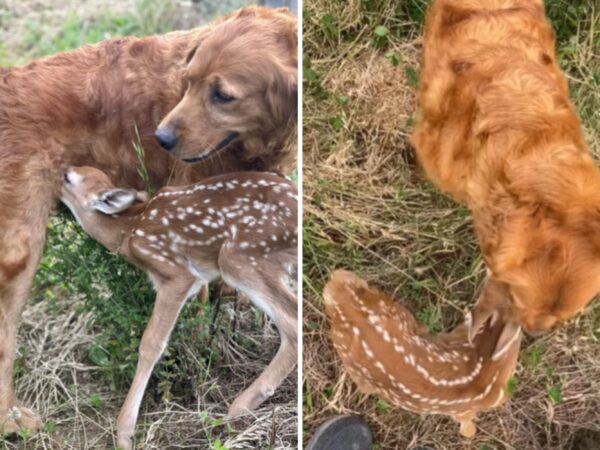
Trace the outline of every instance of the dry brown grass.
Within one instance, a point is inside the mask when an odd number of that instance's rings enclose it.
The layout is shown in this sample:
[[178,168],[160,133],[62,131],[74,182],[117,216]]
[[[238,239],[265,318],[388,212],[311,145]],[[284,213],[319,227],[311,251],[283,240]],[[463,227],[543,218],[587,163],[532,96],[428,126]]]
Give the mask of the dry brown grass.
[[[340,367],[327,336],[328,329],[321,298],[322,287],[332,268],[350,268],[404,302],[433,330],[447,329],[461,321],[485,272],[468,211],[435,189],[420,173],[407,141],[414,109],[415,73],[418,69],[420,25],[414,21],[421,17],[422,0],[366,2],[305,1],[304,46],[305,55],[304,142],[304,339],[303,386],[305,442],[318,425],[334,414],[362,414],[371,426],[379,449],[408,449],[418,443],[440,449],[600,449],[600,302],[591,303],[584,314],[541,339],[525,339],[514,381],[512,400],[501,409],[481,414],[476,437],[471,442],[461,439],[457,425],[445,417],[416,415],[391,406],[371,396],[361,395]],[[600,10],[588,5],[575,12],[581,25],[561,42],[561,52],[590,147],[596,156],[600,150],[600,67],[599,57]],[[379,49],[374,44],[374,28],[382,24],[388,28],[387,42]],[[389,50],[399,57],[398,67],[391,65]],[[550,5],[560,11],[559,0]]]
[[[190,391],[185,394],[175,393],[176,401],[163,402],[154,385],[147,390],[137,428],[138,448],[161,450],[174,448],[213,449],[217,440],[227,449],[296,449],[297,433],[296,377],[290,377],[269,402],[250,416],[231,422],[223,422],[228,406],[244,387],[262,371],[280,344],[277,332],[270,324],[262,325],[252,308],[243,308],[234,313],[232,303],[221,306],[222,312],[218,321],[215,346],[222,351],[214,366],[206,368],[206,374],[199,379],[189,380]],[[22,401],[36,410],[43,418],[45,424],[42,431],[25,439],[16,437],[0,442],[1,449],[47,449],[74,450],[115,448],[116,416],[127,392],[114,392],[107,384],[103,370],[89,362],[87,351],[95,336],[90,331],[93,314],[81,313],[82,299],[64,299],[57,302],[56,308],[40,301],[26,309],[19,335],[19,347],[28,349],[27,358],[19,358],[17,394]],[[242,345],[221,329],[229,327],[235,313],[238,330],[251,345]],[[206,364],[198,354],[198,348],[188,348],[188,360],[199,365]],[[101,399],[101,404],[94,406],[94,397]]]

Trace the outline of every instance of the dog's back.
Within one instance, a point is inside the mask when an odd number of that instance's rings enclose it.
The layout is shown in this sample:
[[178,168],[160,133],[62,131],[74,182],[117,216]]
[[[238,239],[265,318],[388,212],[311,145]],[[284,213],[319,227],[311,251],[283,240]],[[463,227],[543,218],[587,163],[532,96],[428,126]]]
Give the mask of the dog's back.
[[[544,134],[546,139],[569,140],[582,150],[583,144],[576,116],[568,98],[568,87],[554,56],[554,32],[545,18],[542,0],[436,0],[430,8],[425,32],[421,84],[419,94],[420,114],[412,139],[420,160],[428,176],[442,188],[458,199],[469,203],[476,200],[477,193],[469,192],[469,182],[481,177],[489,180],[499,168],[496,162],[506,160],[508,150],[521,154]],[[557,136],[548,138],[548,132]],[[500,148],[503,154],[494,154]],[[470,183],[476,186],[486,183]]]
[[431,6],[427,20],[419,94],[420,112],[411,138],[421,164],[432,181],[470,208],[486,264],[494,279],[509,284],[515,320],[529,332],[541,333],[578,313],[600,289],[600,255],[590,236],[595,236],[599,221],[596,207],[600,202],[600,173],[585,145],[576,112],[569,99],[567,83],[556,61],[553,31],[545,17],[542,0],[435,0]]

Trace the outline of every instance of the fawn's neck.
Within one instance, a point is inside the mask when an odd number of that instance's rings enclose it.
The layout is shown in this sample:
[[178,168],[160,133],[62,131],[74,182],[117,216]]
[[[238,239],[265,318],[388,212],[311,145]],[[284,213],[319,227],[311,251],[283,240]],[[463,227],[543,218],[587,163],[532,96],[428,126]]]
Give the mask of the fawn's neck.
[[94,213],[94,219],[89,221],[79,220],[86,232],[110,251],[121,255],[127,258],[130,256],[128,242],[132,231],[146,207],[147,203],[140,203],[129,208],[120,214],[108,215],[100,213]]

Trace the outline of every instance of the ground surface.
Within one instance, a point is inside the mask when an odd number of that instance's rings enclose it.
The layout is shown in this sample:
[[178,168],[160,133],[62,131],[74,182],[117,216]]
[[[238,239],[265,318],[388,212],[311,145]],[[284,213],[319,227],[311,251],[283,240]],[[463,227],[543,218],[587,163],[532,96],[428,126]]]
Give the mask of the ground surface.
[[[41,449],[72,450],[113,448],[116,418],[135,370],[139,340],[152,306],[153,294],[146,277],[89,239],[66,213],[62,212],[50,222],[46,248],[30,303],[25,313],[19,335],[19,349],[15,371],[17,396],[41,415],[44,421],[43,430],[34,436],[24,430],[16,437],[0,438],[0,449]],[[225,297],[218,315],[214,306],[193,302],[184,309],[164,358],[156,368],[145,396],[137,429],[137,447],[147,449],[296,449],[297,437],[297,379],[291,376],[271,399],[251,417],[228,423],[222,421],[228,405],[259,374],[274,355],[280,341],[274,327],[251,307],[234,303]],[[51,54],[116,35],[145,35],[201,25],[213,16],[249,3],[243,0],[204,2],[137,0],[114,1],[94,0],[83,2],[64,0],[0,0],[0,65],[8,66],[25,63],[36,57]]]
[[[320,292],[332,268],[349,268],[403,301],[434,331],[451,328],[461,321],[485,272],[468,211],[435,189],[419,171],[407,140],[411,128],[415,90],[419,75],[420,34],[427,0],[338,1],[306,0],[304,6],[304,222],[304,345],[303,392],[305,441],[318,425],[334,414],[351,413],[364,415],[374,430],[378,449],[407,449],[418,443],[441,449],[591,450],[600,448],[600,301],[596,300],[580,316],[541,339],[525,339],[516,372],[511,382],[512,400],[503,408],[480,415],[478,435],[471,441],[461,440],[456,424],[446,417],[415,415],[393,407],[376,398],[360,394],[340,368],[329,341]],[[590,1],[547,0],[547,8],[558,34],[560,63],[568,76],[572,97],[581,116],[587,142],[596,157],[600,156],[600,6]]]

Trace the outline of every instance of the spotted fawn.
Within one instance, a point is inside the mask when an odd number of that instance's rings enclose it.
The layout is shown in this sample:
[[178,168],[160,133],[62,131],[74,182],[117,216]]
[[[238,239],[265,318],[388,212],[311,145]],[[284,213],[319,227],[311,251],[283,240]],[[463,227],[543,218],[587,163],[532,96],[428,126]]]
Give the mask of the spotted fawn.
[[196,185],[163,188],[149,201],[145,193],[115,188],[105,173],[90,167],[75,167],[64,173],[61,199],[71,210],[84,229],[94,238],[110,250],[118,253],[148,274],[157,292],[153,313],[141,340],[138,364],[135,377],[117,421],[118,445],[124,449],[131,449],[140,404],[153,367],[161,356],[182,307],[202,286],[218,277],[244,294],[273,320],[281,336],[280,349],[263,373],[230,405],[229,412],[232,416],[255,408],[268,398],[294,368],[297,358],[297,299],[290,286],[290,276],[296,264],[297,246],[297,196],[295,187],[291,182],[272,174],[245,172],[216,176]]
[[451,332],[431,335],[404,306],[377,290],[369,287],[367,283],[351,272],[339,270],[333,273],[324,291],[326,311],[331,323],[330,335],[336,350],[347,372],[363,393],[379,395],[391,403],[413,412],[449,415],[459,422],[461,433],[467,437],[473,436],[476,430],[473,420],[478,411],[498,406],[506,400],[505,386],[516,365],[522,330],[511,321],[502,319],[505,315],[502,310],[508,302],[506,288],[502,284],[487,283],[473,314],[477,314],[479,309],[487,309],[498,303],[498,311],[469,338],[470,318]]

